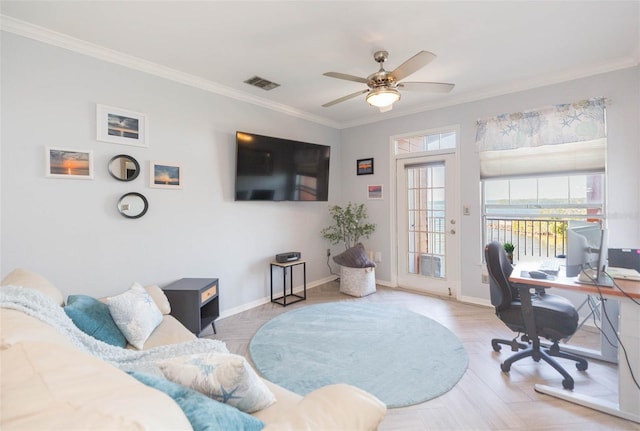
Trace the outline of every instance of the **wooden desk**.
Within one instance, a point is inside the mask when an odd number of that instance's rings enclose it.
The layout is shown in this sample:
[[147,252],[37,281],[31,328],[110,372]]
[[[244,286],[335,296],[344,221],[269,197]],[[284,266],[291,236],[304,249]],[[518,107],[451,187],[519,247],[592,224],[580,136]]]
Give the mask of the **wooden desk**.
[[[615,287],[601,287],[577,282],[577,277],[566,277],[562,271],[552,279],[535,279],[521,276],[522,271],[535,270],[537,265],[536,263],[529,263],[527,264],[518,264],[514,269],[510,278],[510,282],[523,283],[548,288],[552,287],[578,291],[582,293],[599,295],[601,293],[604,295],[612,297],[625,297],[627,296]],[[630,296],[635,299],[640,300],[640,281],[616,279],[615,283]]]
[[[630,366],[633,367],[633,375],[640,380],[640,304],[640,282],[629,280],[615,280],[618,285],[625,293],[616,288],[595,286],[576,282],[576,278],[567,278],[562,272],[552,279],[534,279],[522,275],[523,271],[536,269],[530,265],[523,264],[515,267],[510,278],[511,282],[520,285],[536,286],[544,288],[557,288],[571,290],[589,294],[606,296],[610,298],[620,300],[619,329],[618,328],[620,342],[625,347]],[[589,396],[579,394],[575,392],[539,384],[535,384],[535,391],[540,392],[609,414],[640,423],[640,390],[634,382],[621,346],[619,352],[618,375],[619,384],[618,395],[618,403],[613,403]]]

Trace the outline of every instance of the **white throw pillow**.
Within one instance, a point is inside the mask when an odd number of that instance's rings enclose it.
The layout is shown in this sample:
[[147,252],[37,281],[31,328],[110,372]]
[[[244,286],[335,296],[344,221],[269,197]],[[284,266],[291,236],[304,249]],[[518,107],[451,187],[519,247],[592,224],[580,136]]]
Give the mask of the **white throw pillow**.
[[161,361],[157,364],[167,379],[200,392],[215,400],[228,404],[248,413],[252,413],[263,409],[275,402],[275,397],[272,393],[251,367],[244,357],[228,353],[202,353],[183,356]]
[[116,324],[127,340],[131,345],[141,350],[145,342],[158,325],[162,322],[163,317],[160,310],[146,290],[138,283],[134,283],[128,291],[116,296],[108,297],[106,301],[111,315]]

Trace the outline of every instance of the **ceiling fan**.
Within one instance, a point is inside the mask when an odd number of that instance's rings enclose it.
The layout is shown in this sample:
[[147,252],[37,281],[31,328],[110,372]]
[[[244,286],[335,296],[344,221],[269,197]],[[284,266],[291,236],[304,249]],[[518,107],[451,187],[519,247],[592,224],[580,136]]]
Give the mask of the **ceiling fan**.
[[389,55],[387,51],[378,51],[373,54],[374,60],[380,64],[380,69],[366,78],[335,72],[325,72],[324,76],[367,84],[368,88],[342,97],[322,105],[324,107],[329,107],[356,97],[367,92],[366,100],[370,105],[378,107],[382,113],[391,110],[394,102],[400,100],[401,95],[398,89],[413,91],[426,91],[440,93],[450,92],[455,84],[434,82],[399,82],[428,64],[437,56],[433,53],[422,50],[392,71],[386,71],[383,66]]

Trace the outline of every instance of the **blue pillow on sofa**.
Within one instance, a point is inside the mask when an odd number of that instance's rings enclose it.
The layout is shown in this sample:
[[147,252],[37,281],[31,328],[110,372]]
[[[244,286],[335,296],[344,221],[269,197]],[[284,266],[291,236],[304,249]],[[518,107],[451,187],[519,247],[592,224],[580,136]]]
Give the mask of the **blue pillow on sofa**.
[[127,340],[115,323],[110,313],[107,305],[96,299],[85,295],[70,295],[67,300],[67,304],[64,308],[64,310],[78,328],[87,334],[99,340],[112,345],[124,348],[127,344]]
[[180,406],[193,427],[194,431],[229,431],[234,430],[259,431],[264,427],[264,423],[258,419],[231,406],[214,400],[201,393],[163,378],[139,372],[129,371],[128,373],[146,385],[166,393]]

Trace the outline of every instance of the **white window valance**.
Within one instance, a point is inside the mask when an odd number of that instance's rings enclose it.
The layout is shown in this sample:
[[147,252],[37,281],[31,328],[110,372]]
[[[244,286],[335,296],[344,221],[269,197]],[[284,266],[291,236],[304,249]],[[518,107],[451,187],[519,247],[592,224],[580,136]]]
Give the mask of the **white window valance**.
[[605,98],[594,98],[574,103],[557,105],[531,111],[507,114],[484,120],[479,120],[477,126],[476,143],[480,152],[481,178],[559,173],[604,171],[606,156]]

